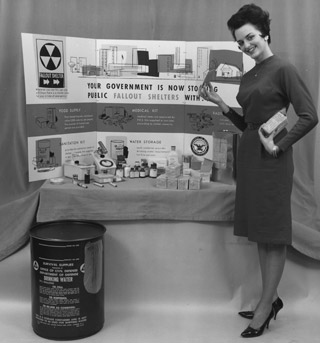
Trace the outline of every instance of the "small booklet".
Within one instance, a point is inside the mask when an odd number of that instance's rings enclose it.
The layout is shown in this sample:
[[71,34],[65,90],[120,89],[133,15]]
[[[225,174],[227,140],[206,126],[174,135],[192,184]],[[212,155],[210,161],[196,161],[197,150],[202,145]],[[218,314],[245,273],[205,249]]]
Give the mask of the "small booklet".
[[270,136],[274,131],[275,133],[275,137],[288,123],[288,122],[286,114],[285,114],[280,111],[273,116],[265,123],[262,125],[261,130],[262,133],[266,138]]

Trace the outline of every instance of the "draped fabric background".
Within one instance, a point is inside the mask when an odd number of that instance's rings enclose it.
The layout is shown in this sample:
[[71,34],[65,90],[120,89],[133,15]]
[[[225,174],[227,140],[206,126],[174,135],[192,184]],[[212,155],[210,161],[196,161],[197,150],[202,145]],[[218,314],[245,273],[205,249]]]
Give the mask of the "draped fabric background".
[[[227,19],[243,5],[251,1],[239,0],[89,0],[0,0],[0,111],[1,120],[0,151],[0,260],[11,254],[28,241],[28,231],[34,222],[38,203],[39,189],[43,182],[28,183],[27,140],[25,109],[25,95],[21,41],[21,32],[102,39],[122,39],[212,41],[230,41],[232,38],[226,26]],[[320,79],[319,38],[320,26],[319,22],[320,4],[319,0],[261,0],[253,2],[269,11],[272,20],[271,25],[272,49],[275,54],[288,59],[297,67],[310,90],[319,114],[320,104]],[[315,128],[306,138],[294,145],[295,173],[292,200],[294,239],[293,246],[301,252],[315,259],[320,259],[320,215],[319,211],[320,195],[320,130]],[[297,118],[291,108],[289,115],[292,124]]]

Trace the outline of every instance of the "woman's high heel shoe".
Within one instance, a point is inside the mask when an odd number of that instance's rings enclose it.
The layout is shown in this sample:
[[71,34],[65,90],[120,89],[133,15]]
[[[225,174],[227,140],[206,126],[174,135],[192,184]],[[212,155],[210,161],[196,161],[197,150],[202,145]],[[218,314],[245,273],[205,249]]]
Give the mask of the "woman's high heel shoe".
[[274,312],[274,320],[276,320],[276,317],[278,313],[283,307],[284,305],[282,300],[278,297],[272,304],[272,305]]
[[[276,317],[278,313],[283,307],[283,301],[278,297],[272,304],[272,305],[274,312],[274,318],[276,321]],[[240,311],[238,314],[243,317],[247,319],[252,319],[254,315],[254,311]]]
[[238,312],[239,315],[244,318],[248,319],[252,319],[254,315],[254,311],[242,311]]
[[261,336],[263,333],[265,328],[269,328],[269,324],[271,319],[275,316],[274,310],[273,307],[269,315],[266,320],[260,328],[256,329],[253,328],[249,326],[241,333],[241,336],[245,338],[249,338]]

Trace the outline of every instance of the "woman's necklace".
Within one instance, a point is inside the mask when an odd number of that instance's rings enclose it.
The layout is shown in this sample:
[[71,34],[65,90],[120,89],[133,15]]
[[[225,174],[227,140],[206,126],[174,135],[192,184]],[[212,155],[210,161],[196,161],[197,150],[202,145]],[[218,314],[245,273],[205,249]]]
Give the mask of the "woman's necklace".
[[258,75],[258,70],[254,75],[254,77],[257,77]]

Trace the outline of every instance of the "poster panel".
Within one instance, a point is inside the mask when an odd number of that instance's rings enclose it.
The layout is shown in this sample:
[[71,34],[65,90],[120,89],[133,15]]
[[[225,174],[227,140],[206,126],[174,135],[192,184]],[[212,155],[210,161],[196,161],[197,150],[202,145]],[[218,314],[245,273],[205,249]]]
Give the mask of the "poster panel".
[[175,145],[180,157],[185,154],[191,154],[195,158],[201,160],[205,158],[212,159],[214,152],[213,132],[237,132],[236,128],[222,115],[217,106],[198,97],[198,90],[203,81],[210,82],[228,104],[241,112],[236,97],[242,75],[253,66],[253,62],[239,51],[234,42],[197,42],[95,39],[41,35],[22,33],[22,40],[27,110],[29,177],[30,181],[45,179],[63,175],[63,164],[71,160],[73,151],[93,152],[101,141],[105,145],[109,153],[113,154],[117,146],[125,146],[128,152],[127,163],[131,164],[143,158],[151,161],[165,157],[170,150],[171,145]]

